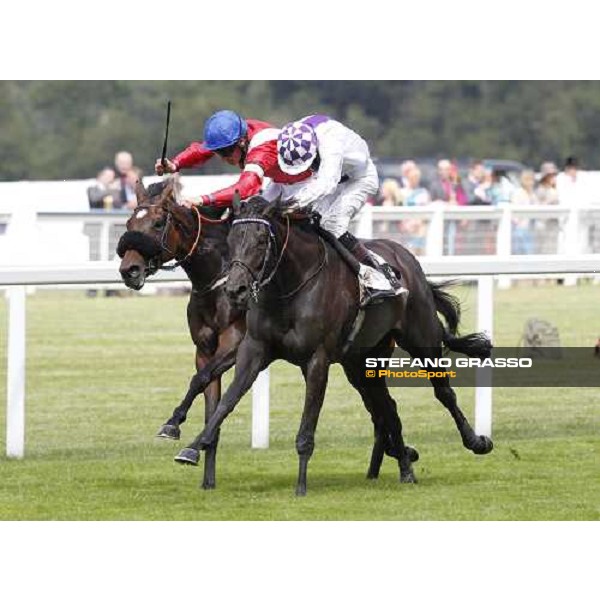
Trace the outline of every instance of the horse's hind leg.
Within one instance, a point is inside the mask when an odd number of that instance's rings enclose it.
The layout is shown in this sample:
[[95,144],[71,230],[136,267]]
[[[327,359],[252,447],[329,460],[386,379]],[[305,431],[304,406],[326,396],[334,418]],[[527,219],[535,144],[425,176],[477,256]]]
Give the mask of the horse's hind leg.
[[[374,378],[367,386],[363,381],[362,374],[364,367],[359,359],[354,361],[344,361],[344,368],[349,381],[359,392],[367,409],[371,415],[375,430],[375,440],[373,448],[367,478],[374,478],[378,476],[384,453],[386,452],[397,459],[400,467],[400,482],[412,483],[416,482],[411,463],[418,461],[418,454],[416,450],[404,444],[402,433],[402,424],[397,412],[397,405],[389,393],[385,379]],[[381,346],[381,352],[374,355],[385,357],[389,356],[393,350],[389,344]]]
[[400,471],[400,483],[416,483],[416,478],[412,469],[411,458],[412,454],[404,443],[402,432],[402,424],[397,409],[396,403],[389,393],[386,382],[384,378],[378,378],[374,380],[374,388],[372,392],[375,398],[374,402],[380,403],[381,409],[384,415],[384,420],[386,427],[390,433],[390,439],[393,445],[394,455],[398,460]]
[[[476,454],[487,454],[492,450],[493,446],[492,442],[488,437],[476,435],[467,419],[459,407],[457,403],[456,393],[450,385],[448,377],[432,377],[430,380],[433,386],[436,397],[450,413],[462,438],[463,445]],[[405,347],[413,357],[424,358],[439,358],[443,355],[441,347],[432,347],[409,348]],[[429,371],[438,373],[441,371],[446,372],[446,369],[428,369]]]
[[368,479],[377,479],[379,475],[381,466],[385,452],[385,441],[386,431],[383,420],[383,416],[379,413],[377,408],[373,403],[371,395],[365,387],[361,378],[361,366],[359,358],[351,359],[346,358],[343,363],[343,367],[348,380],[351,384],[359,393],[366,409],[370,414],[374,429],[374,441],[367,476]]
[[432,378],[431,381],[433,385],[436,398],[443,404],[450,413],[454,420],[463,442],[464,446],[476,454],[488,454],[493,448],[493,443],[489,437],[481,435],[476,435],[470,424],[458,406],[456,398],[456,394],[450,385],[447,378]]

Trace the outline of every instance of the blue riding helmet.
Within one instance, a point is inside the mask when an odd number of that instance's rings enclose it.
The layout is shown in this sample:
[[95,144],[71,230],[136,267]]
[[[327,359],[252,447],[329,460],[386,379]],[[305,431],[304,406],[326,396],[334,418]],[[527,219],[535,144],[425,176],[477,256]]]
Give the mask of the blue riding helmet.
[[240,140],[247,132],[247,122],[239,115],[236,112],[228,110],[222,110],[215,113],[206,121],[204,131],[204,147],[211,151],[216,151],[231,146]]

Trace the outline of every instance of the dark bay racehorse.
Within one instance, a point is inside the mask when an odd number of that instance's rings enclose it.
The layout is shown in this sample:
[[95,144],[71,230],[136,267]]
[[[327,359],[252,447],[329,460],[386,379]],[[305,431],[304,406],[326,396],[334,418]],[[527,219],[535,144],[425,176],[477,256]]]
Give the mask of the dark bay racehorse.
[[[368,308],[359,334],[348,349],[346,345],[359,311],[359,290],[355,275],[334,249],[320,239],[312,226],[293,224],[280,213],[278,203],[268,204],[260,196],[235,206],[232,227],[228,240],[232,261],[226,289],[233,303],[247,310],[247,333],[239,346],[234,379],[202,433],[179,456],[180,461],[197,460],[198,451],[211,447],[223,421],[250,388],[260,371],[277,359],[283,359],[301,368],[306,384],[304,409],[296,441],[299,458],[299,472],[296,494],[305,495],[307,466],[314,449],[314,436],[325,392],[330,364],[340,361],[349,380],[359,392],[375,424],[376,438],[369,470],[369,477],[376,477],[385,451],[399,459],[401,482],[415,482],[410,453],[403,441],[401,423],[384,379],[378,379],[368,385],[364,383],[361,349],[369,348],[371,356],[390,357],[394,341],[414,357],[433,358],[442,356],[443,347],[472,356],[490,356],[491,344],[482,333],[456,337],[459,320],[458,303],[439,287],[428,283],[418,262],[408,250],[388,240],[374,240],[367,245],[384,258],[400,274],[410,293]],[[478,454],[490,453],[493,444],[489,438],[476,435],[457,404],[455,395],[446,378],[433,378],[432,382],[437,399],[447,408],[454,419],[465,447]],[[447,328],[437,317],[438,310],[445,317]]]
[[[127,231],[119,242],[118,252],[121,257],[120,273],[126,285],[133,289],[140,290],[146,279],[169,261],[176,259],[187,274],[193,286],[187,309],[187,317],[190,334],[196,347],[196,373],[191,380],[187,394],[170,419],[160,429],[158,436],[179,439],[180,429],[196,396],[204,392],[206,422],[213,414],[221,396],[221,375],[234,364],[237,349],[245,333],[245,311],[230,304],[224,288],[228,267],[227,235],[231,223],[220,219],[222,210],[193,211],[177,205],[172,182],[163,182],[149,187],[147,192],[140,183],[137,188],[138,206],[127,223]],[[218,431],[205,456],[203,488],[215,488],[216,453],[218,442]]]
[[[226,240],[231,221],[223,219],[222,211],[203,209],[197,213],[177,204],[172,183],[166,182],[151,185],[146,191],[140,183],[137,187],[138,206],[127,223],[127,231],[119,241],[118,252],[122,259],[119,271],[127,287],[138,290],[142,288],[146,279],[174,258],[186,272],[193,286],[187,309],[189,331],[196,348],[196,374],[192,377],[188,391],[180,405],[176,407],[171,417],[159,430],[159,437],[180,439],[180,425],[184,422],[195,398],[204,391],[205,399],[205,422],[213,414],[221,396],[221,375],[234,364],[238,347],[246,330],[245,309],[232,305],[223,285],[229,265],[229,251]],[[218,430],[213,441],[206,449],[203,483],[203,489],[215,488],[216,455],[218,439]],[[368,407],[381,438],[381,459],[385,450],[394,455],[384,436],[383,415]],[[178,461],[195,465],[199,460],[199,452],[187,453]],[[407,449],[413,461],[418,460],[418,453],[411,447]],[[378,474],[371,467],[369,471],[371,478]]]

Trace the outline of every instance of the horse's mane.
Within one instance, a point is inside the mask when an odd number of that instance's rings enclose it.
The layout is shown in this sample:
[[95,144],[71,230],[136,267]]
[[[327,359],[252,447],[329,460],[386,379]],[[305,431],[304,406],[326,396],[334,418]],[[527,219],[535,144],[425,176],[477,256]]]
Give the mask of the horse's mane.
[[151,201],[157,197],[160,197],[169,182],[168,180],[162,181],[150,184],[146,189],[146,192],[149,199]]
[[317,228],[315,214],[309,209],[297,211],[290,215],[285,214],[286,205],[277,200],[273,202],[269,202],[259,195],[250,198],[246,203],[247,207],[251,214],[269,219],[273,219],[283,223],[288,216],[291,223],[294,227],[310,233],[317,234]]
[[[146,188],[147,200],[145,203],[150,204],[156,204],[161,197],[165,189],[170,182],[170,180],[165,180],[157,182],[151,184]],[[207,218],[217,220],[221,218],[227,209],[223,207],[200,207],[199,209],[201,214]]]

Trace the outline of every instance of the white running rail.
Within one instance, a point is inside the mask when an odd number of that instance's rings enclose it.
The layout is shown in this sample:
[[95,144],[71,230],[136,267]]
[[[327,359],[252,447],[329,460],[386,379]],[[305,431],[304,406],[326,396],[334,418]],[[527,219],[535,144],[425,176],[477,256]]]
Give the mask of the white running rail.
[[[25,332],[26,286],[56,286],[76,284],[112,284],[121,282],[117,262],[98,261],[81,265],[0,267],[0,287],[6,287],[9,308],[7,388],[7,452],[8,457],[23,458],[25,450],[25,379],[26,345]],[[493,335],[493,298],[494,280],[503,275],[522,276],[539,275],[600,274],[600,255],[565,256],[561,255],[531,256],[473,256],[425,257],[420,260],[427,277],[447,277],[477,280],[479,285],[478,302],[478,329]],[[268,371],[264,371],[253,387],[252,446],[256,448],[268,448],[269,432],[269,386]],[[475,426],[478,434],[491,435],[492,419],[492,391],[490,387],[478,387],[476,391]],[[157,282],[187,282],[187,275],[179,269],[173,272],[161,272],[152,279]]]

